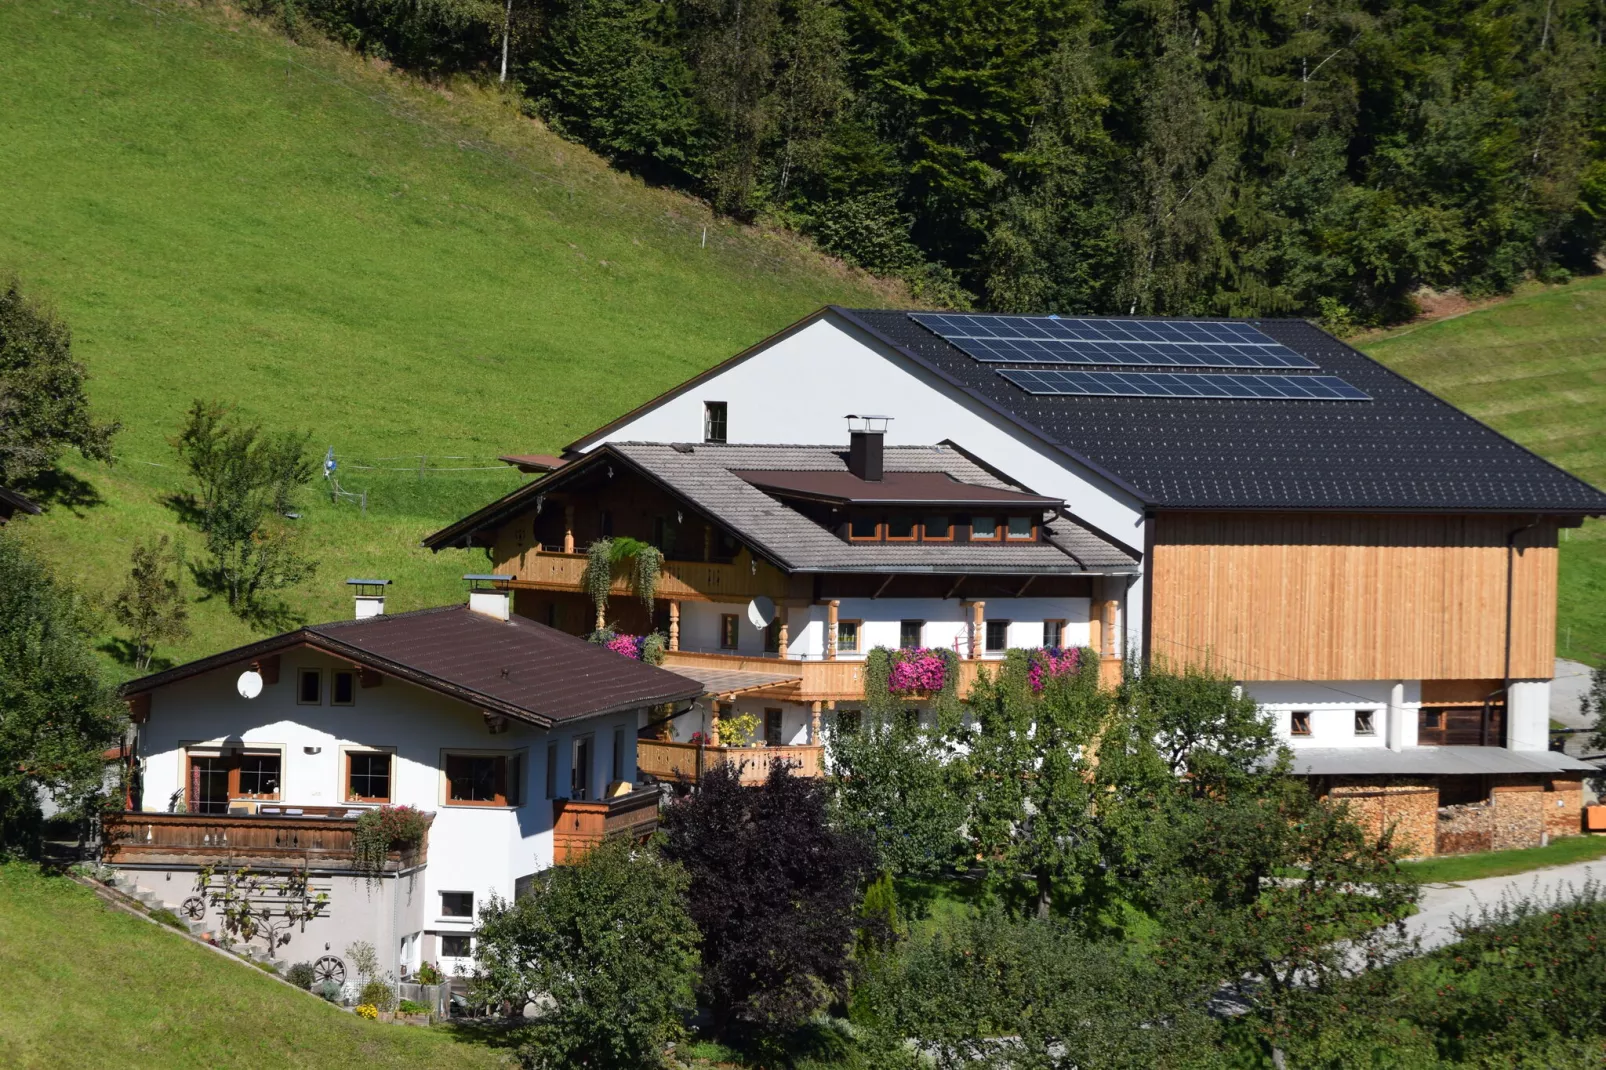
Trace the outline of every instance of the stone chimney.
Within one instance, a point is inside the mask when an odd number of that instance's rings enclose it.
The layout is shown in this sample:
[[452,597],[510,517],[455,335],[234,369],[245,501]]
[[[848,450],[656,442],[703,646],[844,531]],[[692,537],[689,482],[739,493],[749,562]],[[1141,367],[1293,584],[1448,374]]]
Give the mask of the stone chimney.
[[865,481],[880,482],[883,478],[884,438],[889,417],[879,416],[858,416],[850,414],[847,418],[850,425],[849,472]]
[[469,594],[468,609],[502,621],[510,620],[511,591],[502,585],[512,581],[515,577],[508,575],[484,574],[468,574],[463,577],[469,584]]
[[385,615],[385,588],[392,582],[387,579],[347,579],[347,584],[355,589],[355,620]]

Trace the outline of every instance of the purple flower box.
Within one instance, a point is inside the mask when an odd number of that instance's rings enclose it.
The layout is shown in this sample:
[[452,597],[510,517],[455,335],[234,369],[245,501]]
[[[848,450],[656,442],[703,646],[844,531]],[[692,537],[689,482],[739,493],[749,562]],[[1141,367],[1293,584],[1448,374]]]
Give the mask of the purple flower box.
[[928,648],[911,648],[894,651],[888,679],[888,690],[894,694],[937,693],[943,689],[947,676],[947,663],[940,653]]
[[645,636],[640,636],[624,634],[617,634],[605,644],[607,648],[615,653],[634,660],[641,660],[645,643]]
[[1049,679],[1065,676],[1075,672],[1079,661],[1079,651],[1075,649],[1066,650],[1047,648],[1043,648],[1036,651],[1031,655],[1028,675],[1029,686],[1034,693],[1041,693]]

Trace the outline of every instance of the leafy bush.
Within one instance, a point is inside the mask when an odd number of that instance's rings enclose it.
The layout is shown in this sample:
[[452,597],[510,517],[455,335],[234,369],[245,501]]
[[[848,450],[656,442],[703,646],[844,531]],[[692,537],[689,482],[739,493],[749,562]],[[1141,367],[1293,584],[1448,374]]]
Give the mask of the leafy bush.
[[431,1012],[432,1008],[429,1004],[409,999],[402,999],[397,1006],[397,1012],[404,1014],[425,1014]]
[[686,911],[687,875],[652,851],[623,840],[610,840],[590,851],[579,865],[550,868],[536,875],[527,894],[510,903],[493,896],[483,910],[476,947],[475,999],[482,1003],[510,1002],[519,1008],[537,992],[550,997],[551,1007],[528,1027],[532,1040],[523,1054],[527,1065],[560,1067],[635,1068],[659,1065],[666,1045],[680,1036],[682,1019],[692,1011],[698,934]]
[[[855,1009],[882,1064],[914,1063],[907,1040],[919,1051],[941,1052],[941,1066],[1164,1067],[1191,1063],[1200,1049],[1212,1044],[1214,1027],[1202,1004],[1215,985],[1164,972],[1128,942],[1085,939],[1062,921],[1012,920],[995,911],[907,943],[893,953],[875,960],[869,978],[856,989]],[[1013,1037],[1006,1051],[1000,1046],[1002,1037]]]
[[413,978],[420,985],[437,985],[443,983],[445,977],[436,964],[424,961]]
[[311,963],[299,962],[290,966],[285,975],[287,980],[301,988],[310,991],[314,983],[314,969]]
[[396,1002],[395,986],[384,980],[376,978],[367,982],[362,986],[358,998],[358,1004],[369,1005],[387,1011],[394,1009]]

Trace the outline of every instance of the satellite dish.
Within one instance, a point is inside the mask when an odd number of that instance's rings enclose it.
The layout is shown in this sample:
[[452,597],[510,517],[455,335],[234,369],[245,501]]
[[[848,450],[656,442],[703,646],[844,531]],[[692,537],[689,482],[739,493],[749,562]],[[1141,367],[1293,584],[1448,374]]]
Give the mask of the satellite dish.
[[771,598],[761,595],[756,597],[748,604],[747,611],[748,620],[757,630],[766,628],[774,621],[776,614],[776,606]]
[[242,698],[253,699],[259,695],[263,688],[263,678],[256,670],[247,670],[239,676],[237,683],[237,689]]

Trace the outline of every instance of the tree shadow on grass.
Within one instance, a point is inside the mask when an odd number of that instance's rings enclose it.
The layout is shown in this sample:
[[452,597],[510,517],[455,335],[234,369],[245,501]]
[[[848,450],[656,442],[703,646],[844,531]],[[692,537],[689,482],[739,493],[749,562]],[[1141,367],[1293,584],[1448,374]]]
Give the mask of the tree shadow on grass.
[[453,1019],[438,1028],[462,1041],[484,1047],[508,1050],[515,1050],[529,1040],[524,1021],[501,1018],[472,1019]]
[[61,470],[50,470],[23,484],[18,490],[44,507],[61,506],[82,517],[87,510],[104,505],[105,501],[93,484],[69,472]]
[[[137,669],[138,658],[136,645],[131,641],[121,638],[112,638],[98,644],[97,650],[108,655],[120,664]],[[153,656],[148,667],[141,671],[147,673],[161,672],[177,664],[169,657]]]
[[163,496],[159,501],[175,514],[181,523],[198,531],[202,530],[204,514],[199,504],[191,493],[184,492],[175,492]]

